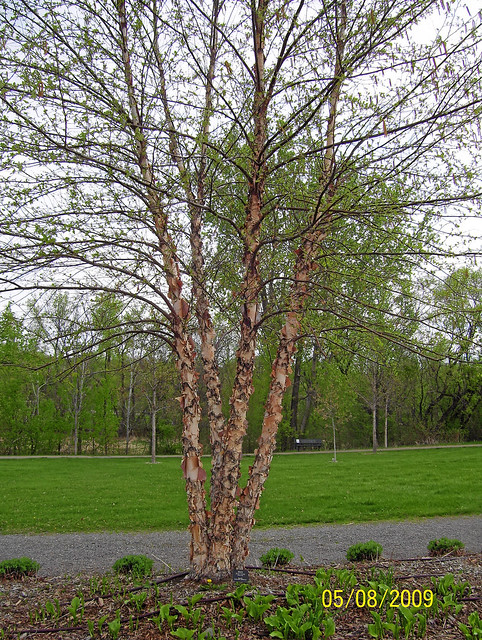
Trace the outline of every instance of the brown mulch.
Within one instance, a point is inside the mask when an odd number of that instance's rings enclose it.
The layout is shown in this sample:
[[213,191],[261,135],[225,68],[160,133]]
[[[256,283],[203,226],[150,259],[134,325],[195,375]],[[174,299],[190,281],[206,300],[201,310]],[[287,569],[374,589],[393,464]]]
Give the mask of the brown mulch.
[[[231,605],[226,595],[239,585],[229,584],[219,591],[214,585],[201,585],[179,575],[175,579],[160,577],[147,588],[148,596],[138,612],[134,596],[140,592],[129,579],[108,574],[104,576],[82,574],[75,577],[29,577],[22,579],[4,579],[0,581],[0,639],[84,640],[89,639],[88,620],[94,622],[96,638],[110,638],[107,625],[99,633],[98,622],[105,615],[108,622],[113,620],[119,611],[122,622],[119,640],[159,640],[173,637],[164,623],[161,631],[151,619],[157,615],[160,603],[186,604],[187,599],[202,590],[203,600],[197,605],[205,616],[201,628],[214,630],[213,639],[224,636],[228,640],[245,640],[269,637],[269,630],[263,622],[255,622],[245,617],[242,622],[227,627],[222,608]],[[369,579],[373,571],[393,569],[396,587],[413,593],[415,589],[431,589],[431,577],[453,573],[457,581],[468,581],[471,587],[471,595],[463,600],[464,607],[455,620],[450,616],[429,621],[426,638],[430,640],[453,640],[463,638],[456,623],[465,622],[472,611],[482,612],[482,554],[468,554],[438,558],[424,558],[370,563],[337,565],[337,567],[355,568],[360,584]],[[277,606],[287,606],[283,595],[288,584],[311,582],[316,567],[291,568],[293,573],[250,570],[250,585],[263,594],[273,594],[276,598],[266,615],[273,614]],[[360,607],[352,600],[347,607],[329,609],[337,628],[333,640],[370,639],[367,625],[373,621],[369,607]],[[85,602],[82,621],[74,623],[68,609],[75,596],[82,596]],[[45,610],[47,601],[54,605],[57,599],[61,614],[57,619]]]

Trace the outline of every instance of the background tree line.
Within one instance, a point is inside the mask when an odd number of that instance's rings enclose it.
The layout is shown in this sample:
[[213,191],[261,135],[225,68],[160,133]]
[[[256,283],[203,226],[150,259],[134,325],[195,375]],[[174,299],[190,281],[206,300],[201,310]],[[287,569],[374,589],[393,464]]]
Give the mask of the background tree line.
[[171,356],[163,344],[128,335],[128,324],[121,334],[114,329],[102,329],[101,333],[112,333],[99,339],[98,328],[119,323],[121,306],[114,298],[98,297],[88,301],[74,296],[59,293],[45,303],[44,299],[32,302],[25,318],[16,317],[9,304],[0,315],[0,451],[4,454],[111,454],[131,453],[146,454],[152,450],[151,436],[153,421],[156,428],[157,448],[158,453],[180,453],[180,410],[175,398],[177,388]]
[[[182,421],[174,363],[168,349],[157,337],[131,332],[136,321],[146,321],[144,308],[137,306],[124,307],[115,296],[101,295],[91,298],[58,293],[33,299],[22,316],[8,305],[0,316],[0,453],[5,454],[146,454],[153,451],[152,436],[155,432],[156,453],[181,453]],[[318,335],[302,338],[293,370],[290,392],[285,396],[284,417],[278,435],[278,450],[292,450],[295,437],[321,438],[326,448],[331,448],[335,429],[337,445],[343,448],[468,441],[482,439],[482,373],[481,369],[482,281],[481,271],[459,268],[437,286],[426,323],[412,320],[410,327],[412,343],[423,340],[426,355],[376,336],[335,329],[326,332],[323,344]],[[265,332],[259,346],[255,387],[248,414],[248,431],[243,450],[253,452],[260,431],[264,412],[263,399],[270,382],[271,332]],[[223,392],[227,397],[232,383],[234,363],[234,345],[226,338],[219,365]],[[200,428],[203,445],[209,449],[209,426],[206,419]],[[206,402],[204,388],[201,402]]]

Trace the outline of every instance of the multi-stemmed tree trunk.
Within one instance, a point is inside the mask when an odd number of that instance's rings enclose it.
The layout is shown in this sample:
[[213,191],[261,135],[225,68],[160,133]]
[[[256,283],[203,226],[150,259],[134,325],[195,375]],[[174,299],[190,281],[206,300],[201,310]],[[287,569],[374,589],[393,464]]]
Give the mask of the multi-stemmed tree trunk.
[[[72,288],[107,291],[140,301],[150,310],[135,328],[168,343],[175,355],[180,387],[179,400],[183,417],[183,462],[191,535],[191,576],[221,579],[245,564],[255,514],[268,475],[299,338],[314,331],[302,326],[308,304],[324,314],[327,265],[332,252],[344,254],[347,237],[338,235],[347,219],[354,227],[373,224],[369,211],[419,211],[421,197],[400,181],[396,198],[385,185],[404,171],[414,181],[412,144],[422,156],[449,134],[437,126],[465,94],[463,86],[451,85],[440,102],[427,108],[434,75],[421,66],[419,75],[381,104],[374,88],[381,70],[399,67],[387,52],[389,45],[435,4],[432,0],[387,3],[332,0],[327,3],[272,0],[200,3],[123,0],[102,7],[92,0],[57,6],[49,0],[32,9],[19,0],[0,0],[6,28],[3,55],[6,70],[1,95],[6,115],[2,125],[10,132],[2,152],[5,167],[15,166],[27,186],[5,194],[15,222],[3,219],[1,233],[23,239],[1,249],[5,288]],[[246,482],[241,482],[241,460],[260,332],[267,325],[277,336],[259,443]],[[232,328],[239,318],[234,378],[228,408],[223,406],[217,365],[215,326],[220,317]],[[199,430],[201,417],[197,357],[201,357],[210,428],[211,470],[209,510]],[[372,330],[364,315],[332,308],[333,316],[358,330]],[[60,193],[55,216],[41,216],[47,198]],[[420,96],[418,122],[404,112]],[[26,156],[39,165],[40,178],[21,164]],[[32,283],[18,280],[30,273],[32,261],[40,273]],[[443,57],[449,63],[460,51],[450,42]],[[349,97],[340,111],[342,89],[348,85]],[[404,134],[410,127],[415,132],[409,146]],[[19,196],[27,213],[19,215]],[[422,60],[431,60],[432,51],[420,55]],[[270,305],[266,304],[265,288],[270,290]],[[57,264],[68,270],[51,272]],[[407,64],[403,51],[398,62]]]
[[[269,0],[262,0],[252,9],[254,65],[253,69],[252,136],[251,151],[246,173],[247,200],[242,230],[244,274],[238,296],[242,303],[242,316],[229,418],[225,421],[222,414],[220,384],[215,361],[213,327],[206,295],[201,231],[204,203],[206,154],[212,101],[212,86],[216,62],[219,3],[214,2],[211,26],[209,63],[206,78],[196,196],[192,190],[192,179],[185,165],[180,148],[180,135],[173,122],[158,39],[157,15],[154,11],[153,44],[172,162],[177,167],[184,190],[190,221],[194,305],[198,322],[209,412],[213,463],[211,473],[211,505],[208,513],[204,485],[207,476],[202,464],[199,438],[200,404],[197,389],[194,343],[187,327],[191,312],[188,302],[182,295],[183,280],[174,242],[168,233],[168,217],[158,192],[150,186],[147,201],[156,228],[171,305],[169,318],[175,339],[174,348],[181,379],[180,401],[183,414],[184,473],[190,518],[191,544],[191,568],[194,576],[223,578],[234,568],[243,566],[247,555],[250,532],[276,444],[276,432],[282,417],[282,400],[290,381],[291,366],[312,271],[317,270],[316,260],[330,224],[329,204],[334,194],[333,178],[335,121],[341,85],[346,23],[346,8],[344,0],[340,4],[335,46],[334,80],[327,95],[329,109],[327,121],[326,147],[319,177],[319,193],[306,235],[297,250],[286,318],[281,330],[258,448],[246,487],[239,490],[242,445],[247,426],[247,414],[252,393],[257,337],[261,309],[260,292],[262,288],[259,258],[267,168],[265,153],[268,131],[268,111],[275,88],[275,75],[267,86],[265,79],[265,34]],[[148,160],[148,133],[142,125],[140,106],[135,94],[135,79],[130,62],[128,24],[124,0],[117,3],[121,39],[122,57],[132,125],[135,130],[137,163],[144,182],[153,186],[157,179]]]

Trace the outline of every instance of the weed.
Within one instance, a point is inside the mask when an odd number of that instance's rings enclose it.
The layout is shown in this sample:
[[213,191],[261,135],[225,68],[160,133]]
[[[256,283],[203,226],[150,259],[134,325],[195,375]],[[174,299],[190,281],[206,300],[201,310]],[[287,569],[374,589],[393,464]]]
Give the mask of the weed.
[[451,552],[458,552],[462,550],[465,546],[460,540],[456,539],[450,539],[443,537],[439,539],[431,540],[428,545],[429,554],[432,556],[436,556],[445,555]]
[[382,545],[371,540],[364,543],[358,543],[349,547],[346,556],[349,561],[376,560],[381,556],[383,550]]
[[271,549],[263,555],[261,556],[260,560],[263,566],[269,568],[286,565],[293,559],[294,555],[292,552],[287,549],[283,548],[275,548],[277,547]]

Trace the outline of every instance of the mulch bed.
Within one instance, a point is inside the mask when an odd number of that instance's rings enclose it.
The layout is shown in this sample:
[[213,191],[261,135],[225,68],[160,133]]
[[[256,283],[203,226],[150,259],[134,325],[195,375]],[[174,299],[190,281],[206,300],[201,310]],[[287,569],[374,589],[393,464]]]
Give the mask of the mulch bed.
[[[200,585],[180,575],[176,578],[157,578],[164,581],[150,587],[147,597],[140,610],[136,610],[133,595],[139,592],[128,578],[109,575],[103,577],[83,574],[75,577],[28,577],[21,579],[4,579],[0,581],[0,639],[87,640],[89,636],[87,621],[94,621],[96,638],[112,638],[105,624],[99,633],[98,622],[104,615],[111,622],[120,611],[122,625],[118,638],[122,640],[156,640],[173,637],[165,626],[161,631],[151,619],[157,614],[159,603],[186,604],[187,599],[200,591]],[[468,554],[438,558],[424,558],[338,565],[337,568],[355,568],[360,583],[371,576],[374,569],[386,570],[393,569],[396,588],[410,591],[432,588],[431,578],[453,573],[457,581],[468,581],[472,589],[470,597],[464,598],[462,610],[455,619],[450,616],[429,621],[426,638],[430,640],[451,640],[464,638],[456,623],[465,622],[472,611],[482,611],[482,554]],[[204,585],[203,600],[196,606],[202,608],[205,617],[201,629],[215,629],[214,640],[223,635],[227,640],[246,640],[269,637],[269,630],[263,622],[258,623],[246,618],[235,626],[228,627],[222,615],[222,607],[230,605],[225,596],[239,585],[230,584],[220,591],[213,585]],[[316,567],[291,567],[292,572],[250,570],[251,585],[261,593],[277,596],[266,615],[273,614],[277,605],[286,606],[283,595],[288,584],[313,582],[311,573]],[[330,608],[336,628],[334,640],[370,639],[367,626],[373,620],[368,607],[357,606],[353,600],[348,606],[340,609]],[[73,598],[81,594],[85,601],[82,621],[74,623],[68,610]],[[61,613],[56,619],[45,611],[46,602],[54,603],[58,600]],[[385,637],[392,638],[391,634],[387,632]]]

